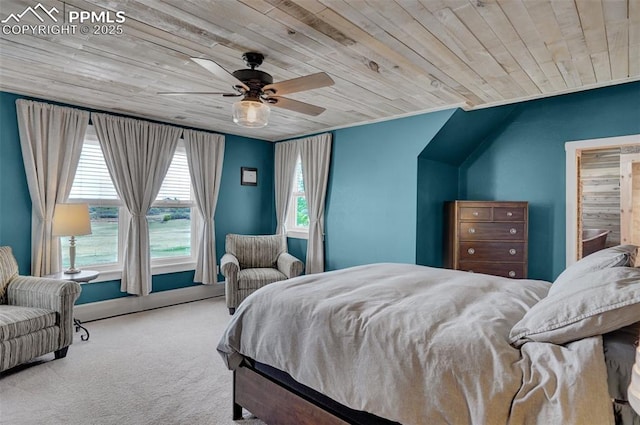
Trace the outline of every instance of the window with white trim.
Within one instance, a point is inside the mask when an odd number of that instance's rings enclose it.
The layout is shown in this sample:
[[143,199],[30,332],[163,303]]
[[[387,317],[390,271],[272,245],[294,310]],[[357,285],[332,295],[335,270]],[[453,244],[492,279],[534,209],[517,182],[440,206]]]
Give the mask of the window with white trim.
[[287,235],[291,237],[308,238],[309,224],[309,219],[307,203],[305,195],[304,181],[303,177],[301,160],[299,156],[296,163],[293,185],[293,189],[291,197],[286,221]]
[[[76,266],[101,270],[116,270],[122,268],[123,252],[125,244],[123,228],[128,224],[126,220],[128,214],[113,185],[105,161],[94,127],[90,125],[87,129],[78,166],[68,201],[89,203],[92,230],[92,234],[77,237]],[[191,263],[195,261],[195,240],[192,236],[195,232],[196,220],[192,220],[192,211],[193,205],[188,164],[182,139],[180,139],[169,169],[156,199],[148,213],[150,249],[153,267]],[[68,240],[62,238],[63,265],[68,263]],[[170,267],[162,272],[178,271],[183,268],[178,267],[174,270]]]

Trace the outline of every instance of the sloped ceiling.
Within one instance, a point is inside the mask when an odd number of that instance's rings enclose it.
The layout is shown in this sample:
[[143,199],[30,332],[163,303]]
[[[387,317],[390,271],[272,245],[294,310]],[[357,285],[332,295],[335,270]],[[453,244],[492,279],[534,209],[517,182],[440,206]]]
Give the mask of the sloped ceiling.
[[460,166],[479,145],[490,135],[499,128],[511,114],[517,109],[518,105],[506,105],[498,107],[466,112],[462,110],[457,110],[423,150],[419,157],[449,164],[449,165]]

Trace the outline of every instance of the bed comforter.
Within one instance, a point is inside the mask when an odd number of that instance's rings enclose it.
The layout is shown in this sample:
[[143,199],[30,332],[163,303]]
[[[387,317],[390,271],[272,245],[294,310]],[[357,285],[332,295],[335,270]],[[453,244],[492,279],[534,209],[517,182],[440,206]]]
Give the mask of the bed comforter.
[[591,337],[561,346],[547,343],[528,342],[518,349],[509,344],[509,331],[533,305],[547,294],[551,283],[534,280],[514,280],[492,276],[403,264],[375,264],[296,278],[268,285],[248,297],[237,310],[219,343],[218,350],[229,369],[237,369],[244,356],[287,372],[296,380],[351,408],[365,411],[406,425],[419,424],[613,424],[601,337]]

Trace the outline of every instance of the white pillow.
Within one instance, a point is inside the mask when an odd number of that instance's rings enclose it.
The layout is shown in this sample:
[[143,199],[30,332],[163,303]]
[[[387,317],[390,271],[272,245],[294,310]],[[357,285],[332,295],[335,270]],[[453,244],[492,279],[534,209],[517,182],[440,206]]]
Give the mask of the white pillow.
[[635,255],[638,247],[634,245],[620,245],[601,250],[585,257],[565,269],[555,280],[550,290],[550,294],[560,289],[567,282],[572,281],[584,275],[595,271],[612,267],[618,267],[633,266]]
[[591,336],[607,333],[640,321],[640,269],[629,267],[614,267],[593,272],[566,283],[563,289],[549,294],[530,309],[520,321],[513,326],[510,333],[510,342],[518,347],[528,341],[535,341],[561,344]]

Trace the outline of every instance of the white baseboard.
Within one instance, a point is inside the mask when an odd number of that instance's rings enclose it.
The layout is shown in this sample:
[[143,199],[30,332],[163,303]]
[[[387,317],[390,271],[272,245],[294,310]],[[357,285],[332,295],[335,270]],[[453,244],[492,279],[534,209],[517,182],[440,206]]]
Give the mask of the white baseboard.
[[224,284],[216,284],[212,285],[202,285],[183,288],[152,293],[147,296],[130,296],[91,303],[82,304],[74,306],[74,317],[82,321],[90,321],[162,307],[214,297],[220,296],[224,296],[225,290]]

